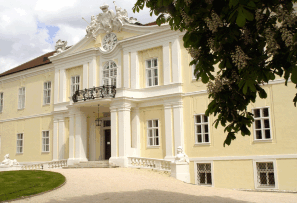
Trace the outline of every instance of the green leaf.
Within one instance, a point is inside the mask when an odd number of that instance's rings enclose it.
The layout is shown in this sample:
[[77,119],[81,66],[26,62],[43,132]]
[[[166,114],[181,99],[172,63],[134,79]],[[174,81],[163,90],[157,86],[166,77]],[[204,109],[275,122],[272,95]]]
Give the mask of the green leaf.
[[236,139],[236,138],[233,132],[229,132],[224,142],[224,148],[226,143],[228,146],[230,145],[232,140]]
[[251,1],[246,5],[253,8],[256,8],[256,4],[252,1]]
[[201,76],[202,77],[202,81],[203,83],[207,83],[209,80],[208,75],[207,77],[206,73],[203,72]]
[[239,7],[238,10],[238,15],[236,20],[236,24],[240,27],[244,27],[245,23],[246,23],[246,19],[244,13],[243,15],[242,7]]
[[239,0],[230,0],[229,3],[229,7],[231,8],[235,6],[239,3]]
[[246,95],[248,86],[246,82],[243,88],[243,94]]
[[254,17],[254,15],[249,11],[243,8],[242,9],[243,13],[246,19],[250,21],[253,21]]

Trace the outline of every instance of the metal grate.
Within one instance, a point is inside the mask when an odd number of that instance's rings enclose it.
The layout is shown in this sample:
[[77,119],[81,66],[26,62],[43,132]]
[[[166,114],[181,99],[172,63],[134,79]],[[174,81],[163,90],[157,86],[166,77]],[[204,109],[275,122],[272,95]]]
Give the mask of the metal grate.
[[198,185],[212,185],[212,181],[211,168],[211,164],[209,163],[205,163],[207,164],[197,164],[197,179]]
[[271,187],[272,185],[274,188],[275,184],[274,169],[273,162],[261,162],[257,163],[257,175],[258,185],[261,186],[267,186]]

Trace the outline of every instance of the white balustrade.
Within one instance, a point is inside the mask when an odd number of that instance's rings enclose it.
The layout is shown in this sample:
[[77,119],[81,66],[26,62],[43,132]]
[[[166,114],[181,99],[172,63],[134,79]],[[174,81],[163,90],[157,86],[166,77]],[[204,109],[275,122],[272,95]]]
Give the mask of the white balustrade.
[[67,159],[64,160],[54,161],[42,163],[34,164],[25,165],[21,166],[21,169],[24,170],[39,170],[48,169],[59,168],[66,167],[67,165]]
[[128,167],[134,168],[138,168],[151,169],[162,171],[171,171],[171,161],[160,159],[147,158],[137,157],[128,157]]

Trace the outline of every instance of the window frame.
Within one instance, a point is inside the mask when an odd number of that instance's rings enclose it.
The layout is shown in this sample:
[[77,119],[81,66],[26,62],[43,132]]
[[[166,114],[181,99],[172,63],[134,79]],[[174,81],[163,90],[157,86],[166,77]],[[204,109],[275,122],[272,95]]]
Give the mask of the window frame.
[[0,113],[4,112],[3,111],[4,105],[4,93],[2,92],[0,92]]
[[[45,130],[43,131],[42,132],[42,140],[41,138],[42,142],[42,146],[41,144],[42,148],[41,150],[42,152],[43,153],[49,153],[50,151],[50,131],[49,130]],[[43,140],[45,139],[48,139],[48,144],[44,144]],[[48,145],[48,151],[44,151],[44,146],[45,146]],[[44,133],[47,132],[48,133],[48,137],[44,137]]]
[[[157,57],[153,58],[147,59],[145,61],[145,73],[146,83],[146,87],[150,87],[158,86],[160,85],[159,82],[159,74],[160,76],[159,69],[159,61]],[[153,75],[155,74],[154,71],[151,71],[154,73],[152,73],[150,78],[154,79],[152,81],[152,85],[150,86],[149,85],[148,71],[151,70],[155,70],[156,69],[158,74],[156,75],[158,76]],[[148,67],[148,61],[151,61],[151,64],[153,64],[152,62],[153,60],[157,60],[157,65],[156,67],[152,67],[152,65],[149,69]],[[157,77],[157,83],[158,83],[156,86],[154,78]]]
[[[16,154],[23,154],[24,152],[24,133],[17,133],[17,137],[16,141],[17,139],[16,146]],[[18,146],[18,141],[22,140],[20,141],[22,141],[22,146]],[[18,135],[22,135],[22,139],[18,139]],[[20,151],[17,149],[21,148],[22,150],[22,152],[18,152]]]
[[[158,147],[156,148],[160,147],[160,124],[159,119],[150,119],[146,121],[147,133],[147,148],[151,148]],[[158,122],[158,126],[156,127],[154,127],[154,121],[157,121]],[[149,130],[152,130],[152,137],[149,137]],[[158,136],[155,136],[155,130],[158,130]],[[153,145],[150,145],[150,139],[153,139]],[[149,121],[153,122],[152,123],[152,127],[149,127]],[[158,139],[158,145],[156,145],[156,141],[154,140]]]
[[[278,185],[277,168],[276,159],[262,159],[260,160],[253,160],[254,179],[254,185],[255,189],[264,190],[276,190],[278,189]],[[273,186],[260,186],[258,180],[258,176],[257,163],[266,163],[268,162],[272,162],[273,164],[274,176],[274,180],[275,184],[273,188]]]
[[[251,109],[253,114],[254,114],[253,119],[254,117],[253,128],[253,134],[254,132],[253,139],[254,137],[253,141],[256,142],[271,142],[273,139],[272,127],[271,123],[271,113],[269,105],[264,107],[259,107],[253,108]],[[256,120],[260,120],[261,124],[261,133],[262,137],[261,139],[257,139],[256,132],[256,125],[255,127]],[[263,117],[262,114],[263,109],[264,109],[267,108],[268,110],[268,117]],[[265,128],[264,125],[264,120],[268,118],[269,120],[269,128]],[[270,131],[270,138],[265,138],[265,130],[266,130],[269,129]],[[256,118],[255,117],[255,111],[253,110],[257,110],[258,108],[260,111],[260,117]]]
[[[24,87],[20,87],[18,90],[18,110],[21,110],[25,108],[26,91],[26,88]],[[22,93],[24,94],[20,94],[20,90],[22,89]],[[22,95],[22,103],[21,103],[20,99]]]
[[[194,114],[194,132],[195,144],[196,146],[201,145],[209,145],[211,144],[210,133],[209,121],[209,117],[207,116],[208,119],[207,122],[201,122],[200,124],[198,123],[196,123],[196,116],[205,116],[205,114],[203,113],[199,114]],[[209,142],[205,142],[204,139],[205,141],[205,134],[207,134],[203,131],[205,130],[202,126],[201,128],[202,142],[198,142],[198,138],[197,127],[195,127],[199,125],[203,126],[207,124],[205,123],[207,123],[208,129],[208,136]]]
[[[214,166],[213,161],[194,161],[194,173],[195,181],[195,185],[206,187],[214,187]],[[213,183],[209,184],[198,184],[198,178],[197,174],[198,172],[198,168],[197,164],[211,164],[211,179],[212,181],[211,182]]]
[[[80,75],[74,75],[76,76],[71,76],[70,81],[70,96],[72,97],[75,92],[73,92],[73,87],[74,85],[76,90],[74,91],[77,91],[77,85],[78,87],[78,91],[80,89],[81,83],[81,79]],[[72,82],[72,78],[75,78],[75,82],[73,85]],[[79,78],[79,82],[77,83],[76,84],[77,79],[76,81],[77,76]]]
[[[116,86],[117,88],[118,80],[118,70],[119,72],[118,66],[116,62],[112,60],[108,60],[110,61],[106,61],[104,64],[101,72],[102,75],[101,79],[102,77],[101,84],[102,86],[105,85],[105,80],[108,80],[108,85],[112,85]],[[115,64],[115,69],[114,67],[111,69],[106,69],[108,63],[109,68],[111,64],[111,62]],[[107,71],[108,71],[108,77],[105,77],[104,72]],[[113,70],[113,76],[110,76],[110,72],[112,72],[109,70]],[[114,75],[114,70],[116,70],[116,75]],[[114,79],[116,84],[114,85]]]
[[[44,86],[45,88],[45,84],[47,84],[47,88],[46,89],[44,88],[43,93],[43,105],[49,105],[51,102],[51,95],[52,91],[51,90],[52,90],[52,86],[51,81],[46,81],[45,83],[44,81],[43,88]],[[50,88],[48,88],[48,84],[50,83]],[[50,95],[48,97],[48,93],[50,90]],[[49,102],[47,102],[47,100],[49,97]],[[46,91],[46,95],[45,93]]]

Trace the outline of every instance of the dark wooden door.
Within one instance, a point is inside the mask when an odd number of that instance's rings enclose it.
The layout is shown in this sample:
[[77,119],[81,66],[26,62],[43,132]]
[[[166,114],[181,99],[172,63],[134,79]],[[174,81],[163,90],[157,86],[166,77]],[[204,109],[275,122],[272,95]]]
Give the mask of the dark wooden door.
[[105,130],[104,129],[105,137],[105,158],[106,160],[110,158],[111,156],[111,130],[109,129]]

